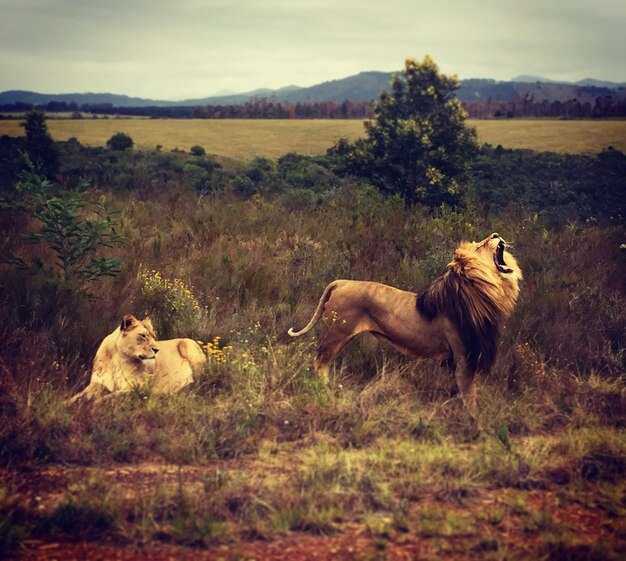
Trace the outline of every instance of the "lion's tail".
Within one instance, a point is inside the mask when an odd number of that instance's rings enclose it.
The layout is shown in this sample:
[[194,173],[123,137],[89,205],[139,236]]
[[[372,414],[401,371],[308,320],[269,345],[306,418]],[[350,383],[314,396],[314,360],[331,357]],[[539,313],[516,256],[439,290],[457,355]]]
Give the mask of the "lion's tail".
[[332,291],[340,281],[335,280],[327,286],[321,296],[317,307],[311,319],[307,325],[299,331],[294,331],[293,327],[288,330],[288,334],[293,337],[298,337],[307,333],[315,326],[322,316],[324,311],[324,307],[329,298]]

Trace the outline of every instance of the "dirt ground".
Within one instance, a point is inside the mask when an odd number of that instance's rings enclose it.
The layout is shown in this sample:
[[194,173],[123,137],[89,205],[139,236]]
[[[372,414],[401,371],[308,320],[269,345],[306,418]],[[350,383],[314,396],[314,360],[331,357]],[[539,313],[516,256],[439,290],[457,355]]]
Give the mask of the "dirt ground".
[[[608,544],[605,550],[617,559],[626,552],[625,524],[614,518],[605,510],[574,501],[561,501],[558,486],[551,489],[482,489],[461,502],[427,494],[410,508],[442,507],[472,519],[474,531],[466,534],[462,532],[426,534],[418,528],[399,531],[388,521],[385,531],[376,532],[363,521],[345,523],[335,532],[328,535],[314,535],[298,532],[274,539],[236,540],[227,536],[208,548],[186,547],[159,541],[138,544],[129,540],[96,537],[90,541],[72,536],[56,535],[54,540],[25,540],[9,557],[25,561],[112,561],[116,560],[163,561],[256,561],[403,560],[426,559],[451,560],[514,559],[583,560],[598,559],[598,544]],[[45,466],[22,469],[0,470],[0,485],[22,498],[35,509],[47,510],[78,485],[96,474],[112,486],[120,497],[134,498],[156,485],[184,483],[187,489],[201,481],[215,466],[186,466],[141,464],[105,468]],[[511,496],[521,494],[528,511],[538,513],[550,511],[551,527],[558,527],[560,540],[546,540],[546,533],[532,527],[511,509]],[[484,514],[496,508],[509,513],[497,524],[490,523]],[[259,469],[258,459],[237,462],[237,469]]]

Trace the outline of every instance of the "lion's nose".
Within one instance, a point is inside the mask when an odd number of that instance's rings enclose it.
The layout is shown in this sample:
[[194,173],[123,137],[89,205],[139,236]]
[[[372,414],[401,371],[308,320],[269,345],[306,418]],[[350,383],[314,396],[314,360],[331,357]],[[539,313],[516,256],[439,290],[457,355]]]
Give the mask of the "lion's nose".
[[493,233],[491,237],[493,239],[499,239],[501,236],[497,233]]
[[152,348],[152,349],[154,353],[155,354],[159,352],[159,349],[155,347]]

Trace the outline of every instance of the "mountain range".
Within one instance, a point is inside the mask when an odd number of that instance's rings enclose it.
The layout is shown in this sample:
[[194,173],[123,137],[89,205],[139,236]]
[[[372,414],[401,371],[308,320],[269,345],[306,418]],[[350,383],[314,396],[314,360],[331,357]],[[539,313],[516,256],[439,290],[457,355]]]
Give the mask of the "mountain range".
[[[288,86],[280,89],[259,89],[243,93],[177,101],[170,101],[140,98],[108,93],[83,93],[49,94],[17,90],[0,92],[0,105],[23,103],[37,105],[46,105],[52,102],[76,103],[80,106],[108,104],[117,107],[232,105],[242,104],[253,98],[267,98],[278,102],[309,103],[332,101],[338,103],[348,100],[361,102],[377,99],[381,91],[389,89],[389,82],[394,73],[388,72],[368,71],[344,78],[325,82],[309,87]],[[498,81],[491,79],[462,79],[460,89],[456,92],[458,99],[466,102],[492,99],[504,102],[533,97],[534,101],[565,101],[574,99],[593,102],[600,96],[611,96],[615,99],[626,99],[626,83],[602,81],[589,78],[573,83],[558,82],[535,76],[521,75],[509,81]]]

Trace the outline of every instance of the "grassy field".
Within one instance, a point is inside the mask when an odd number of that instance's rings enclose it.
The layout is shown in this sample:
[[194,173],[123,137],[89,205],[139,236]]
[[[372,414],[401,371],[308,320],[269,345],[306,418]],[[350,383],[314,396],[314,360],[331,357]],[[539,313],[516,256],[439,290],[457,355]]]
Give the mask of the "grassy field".
[[[314,156],[323,153],[342,135],[352,140],[364,134],[361,120],[162,120],[130,119],[48,120],[48,127],[53,138],[60,141],[75,137],[82,143],[91,146],[102,146],[115,132],[123,132],[131,136],[139,148],[153,148],[160,144],[164,149],[179,149],[187,151],[194,145],[204,146],[207,153],[229,158],[248,159],[257,156],[276,158],[290,151]],[[480,142],[507,147],[566,153],[596,153],[609,146],[626,152],[626,121],[507,120],[503,121],[474,121],[469,123],[476,128]],[[23,130],[18,121],[0,121],[0,135],[22,136]]]
[[[503,177],[502,206],[469,206],[460,211],[411,207],[302,158],[283,158],[283,168],[258,161],[228,172],[209,159],[184,153],[92,150],[63,146],[67,177],[94,176],[81,216],[92,222],[103,204],[113,215],[122,244],[101,247],[97,257],[120,258],[120,274],[89,280],[60,268],[57,245],[27,243],[43,230],[41,220],[67,229],[56,199],[29,212],[0,212],[4,254],[11,257],[0,270],[0,556],[41,561],[76,559],[235,561],[332,561],[467,560],[616,561],[626,556],[626,338],[624,227],[622,217],[565,213],[571,206],[582,213],[585,200],[610,197],[622,187],[605,176],[621,175],[623,154],[605,153],[592,174],[573,159],[516,153],[482,156],[480,173]],[[520,301],[502,333],[493,370],[479,376],[479,413],[473,420],[462,406],[451,373],[436,361],[411,362],[371,336],[358,337],[335,362],[328,386],[311,369],[317,337],[289,338],[287,328],[306,324],[326,283],[336,278],[374,280],[415,292],[442,273],[461,239],[477,240],[498,231],[509,241],[524,273]],[[361,123],[329,121],[97,121],[48,121],[49,129],[96,144],[122,129],[142,145],[187,148],[196,143],[225,157],[277,156],[289,150],[321,152],[350,126],[359,135]],[[154,393],[149,382],[91,407],[66,401],[88,382],[94,351],[125,313],[151,317],[160,338],[190,337],[203,343],[209,361],[192,386],[170,397]],[[518,141],[552,131],[554,142],[575,138],[568,127],[584,140],[581,151],[596,151],[591,127],[610,145],[610,130],[623,130],[623,122],[480,121],[494,134],[518,127]],[[31,178],[4,192],[21,198],[40,184]],[[541,212],[562,212],[564,219],[550,223]],[[61,195],[68,190],[43,184],[41,191]],[[572,179],[565,180],[553,171],[564,167]],[[77,126],[101,138],[81,137]]]
[[[69,308],[61,307],[61,295],[13,270],[2,280],[20,302],[31,301],[39,317],[48,312],[52,324],[47,332],[12,319],[19,305],[4,305],[0,325],[3,392],[0,411],[0,546],[24,559],[267,560],[358,560],[443,559],[476,561],[514,559],[617,561],[626,551],[626,481],[623,282],[623,229],[573,223],[562,230],[549,230],[540,221],[507,213],[494,218],[469,213],[432,216],[366,192],[346,191],[327,204],[307,204],[291,199],[238,199],[226,194],[200,198],[191,191],[163,185],[142,196],[127,190],[100,192],[99,198],[120,211],[121,230],[128,240],[119,253],[126,263],[121,274],[92,288],[98,299],[71,294]],[[372,279],[415,290],[442,271],[460,238],[477,239],[494,230],[512,240],[525,277],[520,302],[503,335],[498,361],[491,376],[481,376],[479,434],[454,394],[453,378],[435,362],[410,363],[372,338],[356,340],[337,363],[328,387],[310,370],[316,337],[291,340],[285,330],[306,323],[326,281],[338,277]],[[74,354],[80,345],[91,347],[130,310],[141,317],[148,311],[160,332],[222,342],[192,389],[170,397],[154,395],[147,386],[96,407],[72,407],[64,400],[86,382],[88,367]]]

